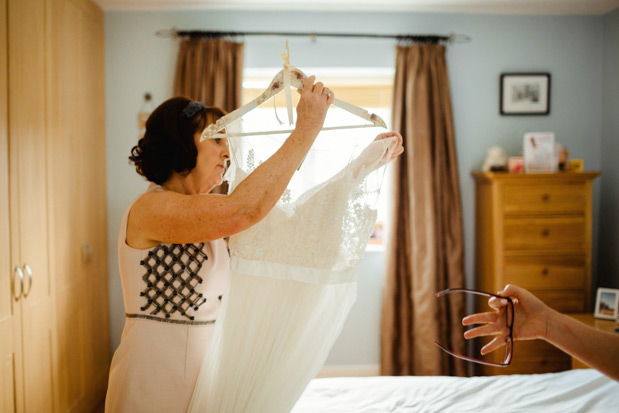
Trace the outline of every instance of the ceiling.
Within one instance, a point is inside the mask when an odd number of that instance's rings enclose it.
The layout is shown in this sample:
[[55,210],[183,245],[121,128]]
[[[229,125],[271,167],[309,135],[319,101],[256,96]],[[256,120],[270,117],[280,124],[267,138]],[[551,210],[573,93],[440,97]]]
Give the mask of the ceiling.
[[93,0],[105,10],[186,10],[190,9],[213,10],[265,10],[332,11],[369,11],[382,12],[405,11],[471,13],[508,14],[584,15],[602,15],[619,8],[619,0]]

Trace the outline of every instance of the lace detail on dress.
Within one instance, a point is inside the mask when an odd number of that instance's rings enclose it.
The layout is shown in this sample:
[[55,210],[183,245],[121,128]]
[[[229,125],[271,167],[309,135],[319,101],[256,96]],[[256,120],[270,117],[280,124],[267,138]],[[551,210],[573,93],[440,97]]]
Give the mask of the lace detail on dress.
[[[270,213],[259,223],[240,233],[230,237],[229,248],[232,256],[249,260],[263,261],[317,269],[325,269],[338,271],[358,267],[376,219],[376,211],[367,204],[368,190],[363,186],[367,174],[384,164],[383,154],[387,151],[389,142],[377,141],[370,145],[346,168],[326,182],[306,192],[294,202],[290,203],[286,194]],[[235,175],[240,182],[247,174],[238,168]]]
[[146,304],[141,307],[142,312],[151,309],[150,314],[155,315],[161,313],[167,318],[177,311],[190,320],[194,320],[194,316],[186,314],[190,310],[197,311],[206,301],[202,293],[196,292],[195,287],[204,281],[197,273],[208,258],[204,251],[205,243],[199,244],[185,244],[159,245],[150,250],[147,255],[140,263],[146,270],[142,278],[146,284],[146,288],[139,295],[147,298]]

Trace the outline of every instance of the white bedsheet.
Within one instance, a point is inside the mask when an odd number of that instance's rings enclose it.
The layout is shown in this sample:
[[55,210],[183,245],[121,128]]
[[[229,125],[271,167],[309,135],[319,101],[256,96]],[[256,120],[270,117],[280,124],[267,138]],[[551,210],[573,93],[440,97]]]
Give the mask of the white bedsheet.
[[294,413],[341,412],[489,412],[495,413],[516,412],[592,412],[608,413],[619,412],[619,384],[594,370],[586,369],[546,374],[462,378],[458,377],[371,377],[314,379],[309,385],[293,410]]

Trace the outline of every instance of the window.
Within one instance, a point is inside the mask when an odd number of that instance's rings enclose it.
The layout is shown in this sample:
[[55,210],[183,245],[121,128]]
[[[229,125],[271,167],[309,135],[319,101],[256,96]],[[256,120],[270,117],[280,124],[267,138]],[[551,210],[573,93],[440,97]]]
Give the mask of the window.
[[[304,73],[316,75],[318,79],[335,92],[337,98],[364,108],[370,112],[378,115],[387,122],[388,130],[391,130],[391,110],[394,72],[393,68],[303,68]],[[243,76],[242,104],[246,104],[261,94],[269,85],[273,77],[282,68],[245,68]],[[387,203],[391,177],[388,168],[377,205],[377,220],[368,249],[381,249],[384,240],[386,224],[389,212]],[[286,109],[286,100],[283,94],[279,94],[275,99],[256,109],[246,116],[251,116],[251,123],[259,126],[262,119],[272,119],[275,110],[280,120],[285,123],[284,127],[288,127],[288,115]],[[339,108],[331,107],[326,125],[331,124],[358,124],[360,120]],[[358,129],[338,130],[338,138],[334,145],[347,145],[359,133]],[[299,97],[295,90],[292,94],[294,107],[297,104]],[[382,133],[380,129],[369,129],[375,134]],[[272,128],[272,122],[271,125],[261,125],[262,129]],[[338,170],[329,171],[328,177]]]

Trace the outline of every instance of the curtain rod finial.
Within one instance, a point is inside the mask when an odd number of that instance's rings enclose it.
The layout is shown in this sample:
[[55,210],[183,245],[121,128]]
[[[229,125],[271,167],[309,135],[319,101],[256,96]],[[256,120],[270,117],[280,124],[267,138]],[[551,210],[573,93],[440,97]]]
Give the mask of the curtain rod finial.
[[178,37],[178,32],[176,28],[171,28],[173,29],[165,29],[156,31],[156,36],[164,38],[174,38]]
[[471,36],[464,34],[458,34],[451,32],[448,36],[448,42],[450,43],[461,44],[470,43],[472,40]]

